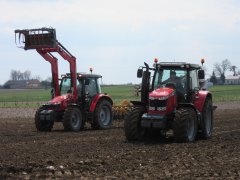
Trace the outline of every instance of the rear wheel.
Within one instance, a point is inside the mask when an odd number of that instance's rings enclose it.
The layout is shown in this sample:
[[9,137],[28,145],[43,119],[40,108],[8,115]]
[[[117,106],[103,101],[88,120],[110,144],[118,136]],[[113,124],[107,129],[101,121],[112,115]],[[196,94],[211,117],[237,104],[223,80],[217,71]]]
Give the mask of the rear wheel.
[[144,136],[146,132],[145,128],[142,128],[141,125],[141,117],[144,112],[144,108],[138,107],[133,107],[128,113],[125,118],[124,125],[124,129],[126,138],[130,141],[139,140]]
[[112,121],[113,117],[112,112],[112,106],[110,102],[107,100],[103,99],[99,101],[95,109],[94,114],[93,120],[92,123],[92,128],[95,129],[105,129],[110,128]]
[[194,109],[190,107],[180,107],[177,111],[175,115],[173,126],[173,131],[174,137],[177,142],[191,142],[195,140],[196,139],[197,129],[197,117],[196,113]]
[[70,107],[66,109],[64,114],[63,117],[63,122],[64,130],[67,131],[78,131],[83,128],[84,125],[83,120],[82,114],[80,110],[76,107]]
[[41,111],[44,111],[42,110],[44,109],[40,108],[36,111],[35,116],[35,125],[37,130],[40,131],[47,132],[52,130],[54,122],[50,120],[42,120],[40,119],[40,115]]
[[207,98],[204,105],[203,109],[202,118],[200,124],[201,128],[200,135],[201,138],[206,139],[210,138],[212,136],[213,124],[213,111],[212,102],[210,98]]

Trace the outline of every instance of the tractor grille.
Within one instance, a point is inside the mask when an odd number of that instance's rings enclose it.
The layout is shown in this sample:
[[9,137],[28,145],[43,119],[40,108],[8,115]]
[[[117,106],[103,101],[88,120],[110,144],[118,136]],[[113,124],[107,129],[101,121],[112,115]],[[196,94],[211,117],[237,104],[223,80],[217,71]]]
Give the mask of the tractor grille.
[[149,110],[156,110],[154,111],[159,110],[166,110],[167,103],[167,99],[162,100],[156,99],[150,99],[149,102]]

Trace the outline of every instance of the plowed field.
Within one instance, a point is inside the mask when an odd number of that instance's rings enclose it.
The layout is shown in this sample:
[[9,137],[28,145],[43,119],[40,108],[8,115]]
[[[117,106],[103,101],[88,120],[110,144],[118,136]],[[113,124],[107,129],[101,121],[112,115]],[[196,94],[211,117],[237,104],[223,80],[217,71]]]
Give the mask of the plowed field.
[[122,121],[114,121],[112,129],[106,130],[97,130],[86,129],[77,133],[69,132],[64,132],[61,124],[56,124],[52,132],[44,133],[36,132],[33,117],[30,110],[28,118],[28,109],[23,109],[24,117],[19,114],[16,117],[6,116],[0,118],[0,179],[87,179],[174,179],[224,179],[228,178],[233,179],[240,179],[240,109],[229,109],[222,107],[215,111],[214,129],[214,133],[212,138],[208,140],[199,140],[193,143],[175,143],[170,135],[165,139],[154,139],[150,141],[130,143],[125,140]]

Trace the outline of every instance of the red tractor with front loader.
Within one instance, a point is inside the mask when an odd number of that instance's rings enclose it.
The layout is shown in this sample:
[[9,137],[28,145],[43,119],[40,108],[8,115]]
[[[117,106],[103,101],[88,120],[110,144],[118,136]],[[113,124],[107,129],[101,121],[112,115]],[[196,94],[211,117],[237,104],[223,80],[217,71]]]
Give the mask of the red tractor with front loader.
[[[200,65],[186,63],[184,62],[162,62],[158,63],[156,61],[153,68],[150,68],[148,64],[144,62],[145,66],[138,68],[137,77],[142,78],[142,82],[140,90],[141,94],[141,101],[131,101],[133,106],[125,118],[124,128],[126,137],[128,141],[139,140],[151,134],[151,135],[158,134],[165,135],[168,130],[172,130],[174,139],[178,142],[193,142],[199,137],[205,139],[212,137],[213,123],[213,116],[212,95],[210,92],[203,88],[204,77],[205,75],[204,71]],[[202,66],[204,62],[204,59],[202,59]]]
[[[15,42],[16,40],[16,34],[18,34],[19,42],[25,44],[22,46],[25,50],[34,49],[47,61],[51,64],[52,76],[52,83],[53,87],[52,92],[52,98],[48,103],[44,104],[36,111],[35,118],[35,124],[38,131],[51,131],[55,122],[63,122],[64,130],[69,131],[78,131],[84,128],[85,123],[89,122],[93,129],[102,129],[109,128],[111,125],[113,117],[112,112],[112,106],[113,102],[109,95],[102,93],[100,87],[99,80],[102,76],[90,73],[88,74],[76,72],[76,59],[56,38],[56,31],[52,28],[42,28],[38,29],[33,29],[15,30]],[[69,62],[70,66],[70,73],[64,74],[59,80],[58,67],[58,59],[52,53],[57,53],[65,60]]]

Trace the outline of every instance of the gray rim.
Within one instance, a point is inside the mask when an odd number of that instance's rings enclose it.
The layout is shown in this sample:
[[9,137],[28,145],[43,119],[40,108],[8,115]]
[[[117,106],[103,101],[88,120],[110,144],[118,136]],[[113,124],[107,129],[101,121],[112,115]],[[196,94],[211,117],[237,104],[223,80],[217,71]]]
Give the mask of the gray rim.
[[208,106],[205,119],[205,129],[207,134],[210,135],[211,133],[212,122],[211,113],[211,106]]
[[103,106],[100,111],[99,117],[100,115],[100,120],[104,126],[110,125],[109,124],[111,119],[110,116],[110,111],[108,107],[107,106]]
[[80,117],[78,113],[77,112],[73,112],[72,116],[71,117],[71,123],[73,128],[78,128],[80,123]]
[[187,133],[188,139],[191,141],[193,139],[194,133],[194,131],[195,127],[194,129],[195,124],[194,126],[194,120],[190,118],[189,118],[188,122]]

